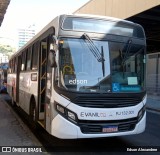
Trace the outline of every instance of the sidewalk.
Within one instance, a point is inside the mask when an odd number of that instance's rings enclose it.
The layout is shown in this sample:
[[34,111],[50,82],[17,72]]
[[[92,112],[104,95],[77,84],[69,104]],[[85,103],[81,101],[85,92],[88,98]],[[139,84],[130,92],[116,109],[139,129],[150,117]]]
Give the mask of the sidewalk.
[[160,112],[160,96],[156,95],[152,95],[148,94],[146,106],[147,109],[152,110],[158,112]]
[[42,145],[33,134],[30,130],[17,115],[13,110],[13,109],[3,100],[8,98],[7,95],[3,94],[0,94],[0,146],[34,146],[40,146]]

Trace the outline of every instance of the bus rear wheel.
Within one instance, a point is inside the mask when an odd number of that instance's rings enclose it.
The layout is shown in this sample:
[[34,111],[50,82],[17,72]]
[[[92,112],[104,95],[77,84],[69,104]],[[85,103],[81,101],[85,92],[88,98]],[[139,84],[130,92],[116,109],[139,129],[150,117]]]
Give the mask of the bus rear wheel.
[[36,104],[35,99],[31,99],[30,108],[30,121],[32,122],[30,122],[32,126],[33,129],[36,129]]

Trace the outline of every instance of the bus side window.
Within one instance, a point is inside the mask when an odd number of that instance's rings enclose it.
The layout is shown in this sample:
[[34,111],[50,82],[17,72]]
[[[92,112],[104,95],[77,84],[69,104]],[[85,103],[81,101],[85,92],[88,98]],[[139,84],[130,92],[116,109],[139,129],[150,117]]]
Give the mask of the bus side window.
[[12,61],[14,60],[11,60],[10,63],[10,73],[12,73]]
[[11,61],[9,61],[8,69],[8,73],[11,73]]
[[10,73],[12,73],[12,59],[10,62]]
[[14,61],[14,71],[16,74],[17,70],[17,58],[15,58]]
[[21,70],[24,71],[26,67],[25,68],[26,60],[26,53],[25,50],[22,54],[22,59]]
[[16,72],[15,71],[15,57],[12,61],[12,73]]
[[38,43],[35,43],[32,47],[32,64],[31,62],[32,66],[32,70],[36,70],[38,66],[37,67],[38,63]]
[[9,65],[9,72],[12,73],[12,60],[10,60]]
[[27,59],[26,70],[30,70],[31,66],[31,48],[30,46],[27,50]]
[[21,54],[18,59],[19,59],[19,66],[17,66],[17,68],[20,72],[21,71],[22,61],[22,54]]

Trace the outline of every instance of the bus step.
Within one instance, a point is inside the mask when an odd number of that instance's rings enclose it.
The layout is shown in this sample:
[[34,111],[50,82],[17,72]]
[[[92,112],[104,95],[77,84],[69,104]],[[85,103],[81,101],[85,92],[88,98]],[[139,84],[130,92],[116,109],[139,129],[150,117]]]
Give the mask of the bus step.
[[44,129],[44,120],[39,120],[38,122]]

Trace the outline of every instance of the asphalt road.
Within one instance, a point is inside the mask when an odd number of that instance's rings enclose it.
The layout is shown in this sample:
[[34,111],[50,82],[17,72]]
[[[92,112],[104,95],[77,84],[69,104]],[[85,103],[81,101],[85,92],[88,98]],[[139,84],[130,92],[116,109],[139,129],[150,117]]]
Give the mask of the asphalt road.
[[97,155],[102,154],[100,155],[107,154],[134,154],[132,153],[141,154],[160,154],[160,152],[153,152],[149,151],[150,152],[138,151],[126,151],[128,147],[128,149],[132,149],[132,150],[141,148],[144,149],[148,149],[152,148],[153,149],[157,149],[160,151],[160,113],[155,113],[148,111],[147,112],[147,126],[145,132],[141,134],[137,135],[126,136],[120,137],[103,138],[91,139],[68,140],[60,140],[49,135],[42,129],[38,129],[40,130],[35,134],[43,145],[44,145],[47,151],[54,151],[54,153],[49,153],[52,154],[65,154],[69,155],[71,154],[76,155],[74,154],[82,155],[86,155],[84,154],[91,155]]
[[[48,153],[46,154],[61,155],[73,155],[102,155],[111,154],[109,155],[120,154],[136,154],[140,155],[147,154],[160,154],[160,113],[156,113],[152,111],[147,111],[147,126],[145,132],[141,134],[137,135],[125,136],[121,137],[101,138],[93,139],[89,139],[67,140],[61,140],[51,136],[42,128],[39,127],[36,131],[31,129],[34,134],[47,151]],[[126,148],[134,150],[141,148],[145,149],[151,148],[155,149],[158,148],[159,152],[130,151],[125,151],[128,149]],[[30,127],[27,120],[23,117],[23,112],[20,111],[16,109],[14,109],[22,119],[25,124],[28,124],[28,127]]]

